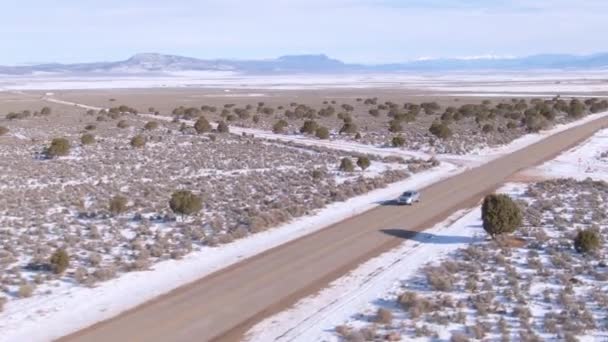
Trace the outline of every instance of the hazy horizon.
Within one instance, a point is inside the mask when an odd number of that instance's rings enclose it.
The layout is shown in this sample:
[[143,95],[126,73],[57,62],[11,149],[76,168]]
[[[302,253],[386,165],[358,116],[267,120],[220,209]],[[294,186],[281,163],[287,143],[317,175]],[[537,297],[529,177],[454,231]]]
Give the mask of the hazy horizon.
[[[267,58],[228,58],[220,56],[215,57],[203,58],[197,56],[187,55],[181,55],[170,53],[161,53],[150,51],[139,52],[132,55],[126,56],[116,60],[99,60],[83,61],[65,62],[49,61],[27,62],[11,65],[3,65],[6,66],[32,66],[48,64],[82,64],[99,62],[104,63],[119,62],[131,59],[139,55],[152,55],[156,54],[160,55],[173,56],[206,60],[220,60],[243,61],[255,61],[276,60],[283,57],[314,56],[324,56],[330,59],[335,60],[349,64],[357,64],[369,66],[382,65],[386,63],[353,63],[336,58],[333,56],[323,53],[291,54],[284,54]],[[396,63],[407,63],[419,61],[448,60],[496,60],[503,60],[523,58],[546,55],[557,55],[585,57],[603,54],[608,54],[607,50],[586,54],[550,53],[541,53],[533,55],[512,56],[504,55],[489,55],[467,56],[450,56],[428,57],[421,57],[405,60],[390,62],[385,64]]]
[[188,56],[204,59],[222,58],[233,59],[266,59],[287,55],[323,53],[331,57],[350,63],[375,64],[408,61],[423,58],[448,58],[490,55],[501,56],[523,56],[558,53],[585,55],[600,52],[604,49],[596,39],[608,31],[608,22],[605,18],[608,2],[597,0],[573,3],[565,0],[516,1],[440,0],[325,0],[263,0],[252,2],[233,0],[180,0],[170,3],[158,0],[65,1],[60,4],[39,0],[25,0],[18,3],[7,4],[0,15],[3,25],[0,36],[5,44],[0,65],[18,65],[53,62],[67,63],[123,60],[137,53],[148,52]]

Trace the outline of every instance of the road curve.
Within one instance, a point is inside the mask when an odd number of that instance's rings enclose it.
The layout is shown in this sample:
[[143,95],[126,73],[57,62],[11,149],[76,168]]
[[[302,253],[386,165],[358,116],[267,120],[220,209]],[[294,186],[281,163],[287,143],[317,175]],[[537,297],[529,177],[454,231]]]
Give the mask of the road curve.
[[398,245],[402,240],[394,234],[385,234],[386,230],[399,230],[420,231],[444,219],[456,210],[474,205],[485,194],[494,190],[514,173],[552,158],[561,152],[580,143],[601,128],[608,127],[608,117],[604,117],[554,135],[528,147],[429,186],[423,190],[423,201],[413,207],[381,206],[312,234],[282,245],[187,285],[115,317],[60,339],[60,341],[148,341],[239,341],[251,326],[265,317],[283,310],[302,297],[312,294],[364,261]]

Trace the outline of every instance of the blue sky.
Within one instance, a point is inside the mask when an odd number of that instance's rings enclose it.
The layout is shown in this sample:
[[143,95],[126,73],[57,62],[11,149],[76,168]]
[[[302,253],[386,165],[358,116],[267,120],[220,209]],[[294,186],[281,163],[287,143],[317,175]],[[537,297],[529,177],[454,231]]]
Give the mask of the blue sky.
[[516,0],[512,1],[484,0],[235,0],[19,0],[3,4],[0,14],[0,40],[3,44],[0,65],[42,62],[78,62],[125,59],[138,52],[159,52],[205,58],[271,58],[286,54],[323,53],[349,62],[378,63],[402,61],[424,57],[457,57],[487,55],[518,56],[542,53],[563,53],[586,54],[608,50],[604,45],[608,31],[608,0]]

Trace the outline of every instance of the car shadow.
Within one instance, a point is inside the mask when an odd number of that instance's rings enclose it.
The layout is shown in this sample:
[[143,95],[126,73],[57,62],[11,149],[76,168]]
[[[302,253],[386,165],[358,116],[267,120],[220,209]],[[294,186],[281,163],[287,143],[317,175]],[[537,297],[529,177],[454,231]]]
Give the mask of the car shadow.
[[463,236],[441,235],[423,232],[419,232],[402,229],[384,229],[380,231],[385,234],[403,239],[411,240],[423,243],[442,244],[458,244],[465,243],[463,244],[471,243],[475,241],[474,237]]
[[399,204],[397,200],[396,199],[392,199],[390,200],[378,201],[374,203],[383,206],[406,206],[408,205]]

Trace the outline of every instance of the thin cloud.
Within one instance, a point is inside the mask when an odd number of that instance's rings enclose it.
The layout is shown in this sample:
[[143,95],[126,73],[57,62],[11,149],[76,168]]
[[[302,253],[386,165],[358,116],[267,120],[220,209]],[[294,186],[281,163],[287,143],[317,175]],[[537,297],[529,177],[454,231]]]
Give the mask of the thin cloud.
[[270,58],[285,54],[322,53],[350,62],[371,63],[396,62],[425,56],[438,57],[491,55],[522,55],[561,52],[582,54],[599,51],[605,48],[596,40],[608,33],[608,23],[605,19],[608,1],[588,0],[576,3],[564,0],[525,1],[469,0],[263,0],[254,1],[236,0],[175,0],[170,2],[157,0],[89,0],[52,2],[41,0],[24,0],[4,6],[0,14],[0,38],[4,43],[0,64],[13,64],[36,59],[67,62],[122,59],[140,51],[154,51],[206,58]]

